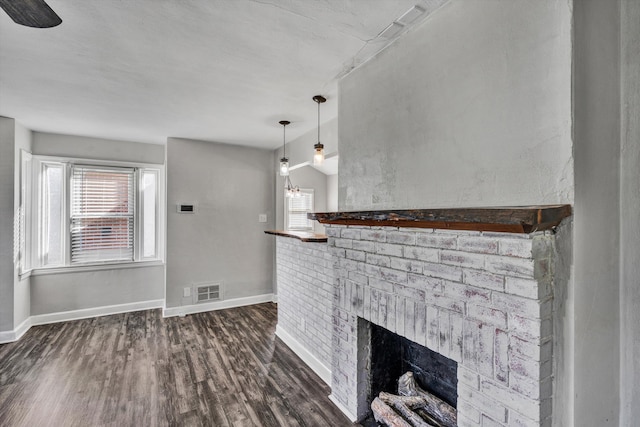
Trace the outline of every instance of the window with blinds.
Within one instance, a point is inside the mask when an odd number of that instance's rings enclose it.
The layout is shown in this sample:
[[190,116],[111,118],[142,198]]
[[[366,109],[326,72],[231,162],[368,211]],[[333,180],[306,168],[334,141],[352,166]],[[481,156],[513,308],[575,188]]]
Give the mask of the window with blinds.
[[301,189],[299,194],[293,197],[285,197],[286,209],[287,216],[286,221],[286,230],[313,230],[313,222],[307,218],[307,213],[313,212],[314,195],[313,190],[307,189]]
[[90,263],[112,261],[134,261],[134,238],[136,181],[134,168],[103,168],[74,165],[72,169],[70,203],[70,260],[72,264]]

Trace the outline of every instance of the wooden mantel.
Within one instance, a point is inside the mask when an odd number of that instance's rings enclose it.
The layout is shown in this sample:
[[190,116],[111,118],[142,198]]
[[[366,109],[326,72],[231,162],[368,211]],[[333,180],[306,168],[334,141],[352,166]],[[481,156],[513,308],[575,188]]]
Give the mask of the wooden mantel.
[[443,209],[423,209],[372,211],[313,213],[308,214],[309,219],[316,220],[324,224],[403,227],[487,231],[515,233],[531,233],[537,231],[553,229],[565,218],[572,215],[572,205],[542,205],[540,206],[512,207],[455,208]]

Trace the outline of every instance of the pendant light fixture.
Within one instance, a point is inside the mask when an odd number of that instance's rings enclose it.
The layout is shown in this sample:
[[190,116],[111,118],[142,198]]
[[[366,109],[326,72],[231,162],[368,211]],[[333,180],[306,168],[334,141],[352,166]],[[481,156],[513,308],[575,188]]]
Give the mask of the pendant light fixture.
[[280,164],[279,168],[280,176],[289,176],[289,166],[288,159],[286,156],[286,126],[290,124],[290,121],[283,120],[278,123],[283,126],[283,156],[280,160]]
[[318,137],[317,142],[314,146],[314,151],[315,149],[313,160],[314,165],[321,165],[324,161],[324,147],[320,140],[320,104],[326,102],[326,98],[320,95],[317,95],[312,98],[318,105],[318,129],[317,127]]
[[278,123],[283,126],[283,156],[280,160],[280,175],[285,177],[285,193],[287,197],[300,197],[300,189],[296,186],[294,187],[291,181],[289,174],[289,166],[288,159],[286,156],[286,126],[290,124],[290,121],[283,120]]

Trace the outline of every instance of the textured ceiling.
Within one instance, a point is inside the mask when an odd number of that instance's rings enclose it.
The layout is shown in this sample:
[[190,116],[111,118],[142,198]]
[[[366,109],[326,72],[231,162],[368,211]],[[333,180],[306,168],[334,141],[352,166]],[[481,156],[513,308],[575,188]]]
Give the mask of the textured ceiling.
[[317,105],[311,97],[320,93],[329,99],[321,108],[322,122],[329,120],[337,115],[336,79],[376,53],[391,41],[388,37],[377,37],[384,29],[417,4],[427,11],[413,23],[418,23],[447,0],[282,0],[260,1],[238,0],[47,0],[63,21],[60,26],[48,29],[35,29],[17,25],[0,10],[0,115],[13,118],[28,128],[39,131],[164,144],[167,137],[179,137],[275,149],[281,142],[281,127],[277,122],[285,118],[293,123],[286,129],[289,141],[317,126]]

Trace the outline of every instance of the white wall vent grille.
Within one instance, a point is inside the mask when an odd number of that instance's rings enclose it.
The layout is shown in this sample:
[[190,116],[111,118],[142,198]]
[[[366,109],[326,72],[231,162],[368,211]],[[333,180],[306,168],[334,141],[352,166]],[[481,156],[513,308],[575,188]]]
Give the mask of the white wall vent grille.
[[196,303],[216,301],[222,300],[223,293],[222,282],[217,282],[215,283],[205,284],[196,286],[195,299]]

